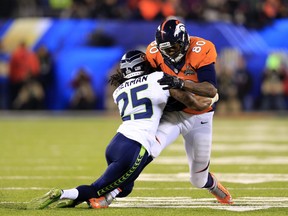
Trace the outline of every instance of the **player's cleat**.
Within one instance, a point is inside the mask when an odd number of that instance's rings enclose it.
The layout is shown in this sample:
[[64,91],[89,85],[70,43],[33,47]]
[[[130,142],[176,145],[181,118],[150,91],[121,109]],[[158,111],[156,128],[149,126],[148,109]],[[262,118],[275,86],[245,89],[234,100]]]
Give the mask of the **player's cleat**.
[[104,208],[108,208],[108,206],[112,203],[113,199],[113,198],[110,193],[109,193],[104,196],[97,198],[93,198],[89,199],[89,200],[88,204],[90,208],[97,209]]
[[208,191],[211,193],[215,196],[219,203],[224,204],[233,204],[233,202],[232,197],[227,189],[219,182],[217,180],[214,175],[210,173],[213,178],[214,182],[213,187]]
[[49,206],[50,204],[55,202],[59,200],[61,196],[62,192],[62,190],[60,189],[53,189],[41,197],[35,199],[31,201],[27,204],[27,209],[43,209]]
[[95,209],[104,208],[108,208],[109,205],[107,201],[104,196],[97,198],[93,198],[89,199],[89,204],[88,202],[89,207]]
[[54,207],[55,208],[74,208],[76,205],[80,204],[80,203],[74,200],[68,199],[61,199],[63,200],[59,200]]

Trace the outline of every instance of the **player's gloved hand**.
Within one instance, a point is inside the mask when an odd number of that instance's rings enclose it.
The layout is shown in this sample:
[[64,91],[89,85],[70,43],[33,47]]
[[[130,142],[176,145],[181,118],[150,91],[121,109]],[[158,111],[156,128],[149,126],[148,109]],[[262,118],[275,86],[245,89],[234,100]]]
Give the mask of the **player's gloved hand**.
[[163,77],[157,81],[161,85],[168,85],[164,87],[163,86],[163,90],[172,89],[170,88],[175,89],[182,89],[184,85],[184,80],[181,79],[175,76],[167,75],[169,74],[164,73]]

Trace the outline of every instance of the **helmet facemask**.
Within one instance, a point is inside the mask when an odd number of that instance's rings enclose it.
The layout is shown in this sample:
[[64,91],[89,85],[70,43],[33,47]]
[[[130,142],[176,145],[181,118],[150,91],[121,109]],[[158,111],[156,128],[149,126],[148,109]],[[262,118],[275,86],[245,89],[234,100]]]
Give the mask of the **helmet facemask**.
[[164,46],[163,43],[159,45],[159,49],[162,54],[174,63],[176,63],[180,61],[184,56],[187,50],[188,46],[187,46],[186,50],[184,44],[182,42],[178,42],[172,45],[170,45],[170,42],[165,42],[169,44],[168,45],[164,43]]
[[147,62],[146,58],[145,53],[144,53],[140,51],[130,51],[123,56],[120,62],[120,69],[125,79],[135,78],[144,74],[147,69]]
[[168,20],[168,21],[161,24],[158,28],[156,34],[156,40],[157,46],[163,56],[169,59],[171,62],[176,63],[180,61],[185,55],[188,49],[190,41],[189,36],[185,28],[185,25],[177,20]]

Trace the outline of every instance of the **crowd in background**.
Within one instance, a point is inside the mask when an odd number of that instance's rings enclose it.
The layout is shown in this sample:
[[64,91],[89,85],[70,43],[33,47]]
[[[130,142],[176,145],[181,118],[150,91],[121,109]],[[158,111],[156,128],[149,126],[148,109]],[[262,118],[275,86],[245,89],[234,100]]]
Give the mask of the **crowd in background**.
[[242,111],[250,111],[254,110],[269,111],[281,111],[288,109],[288,54],[280,52],[271,53],[267,59],[263,71],[260,72],[260,79],[259,97],[253,97],[251,93],[252,89],[255,85],[255,79],[247,69],[245,60],[241,54],[237,50],[232,48],[233,49],[225,49],[219,54],[218,63],[217,61],[216,66],[218,85],[218,90],[220,99],[217,105],[217,111],[221,113],[238,113]]
[[[288,0],[202,0],[93,0],[27,0],[23,1],[17,0],[0,0],[0,18],[3,19],[33,16],[39,17],[82,18],[141,20],[149,20],[162,19],[168,16],[178,16],[187,20],[191,19],[197,21],[227,21],[253,28],[259,28],[270,23],[274,18],[288,17]],[[288,110],[288,56],[281,53],[271,54],[268,58],[261,78],[260,97],[256,99],[252,97],[251,92],[255,81],[246,67],[244,58],[236,50],[228,49],[219,54],[219,60],[216,65],[219,87],[220,100],[217,106],[217,112],[223,113],[258,110]],[[9,87],[1,85],[0,98],[0,109],[13,109],[17,110],[28,109],[49,109],[49,95],[54,94],[48,91],[55,81],[54,77],[53,58],[45,46],[41,46],[34,52],[28,49],[24,40],[9,57],[4,51],[3,46],[0,40],[0,51],[1,59],[10,58],[6,66],[0,62],[0,74],[6,70],[9,75]],[[97,102],[97,95],[93,90],[90,77],[85,68],[79,68],[78,72],[70,83],[70,87],[74,92],[68,108],[72,110],[94,109]],[[97,33],[91,43],[96,41]]]
[[[288,110],[288,53],[271,53],[268,57],[264,69],[261,73],[261,77],[260,96],[255,98],[252,94],[252,89],[255,84],[255,79],[247,69],[245,60],[242,55],[237,49],[229,48],[222,50],[219,54],[216,64],[218,91],[221,99],[217,105],[217,112],[222,114],[227,113],[238,113],[242,111],[247,111],[260,110],[265,111]],[[52,56],[44,45],[41,46],[34,52],[27,47],[25,42],[21,42],[15,50],[10,55],[7,68],[6,68],[9,80],[9,86],[6,86],[6,92],[1,84],[0,109],[25,110],[34,110],[49,109],[49,97],[52,95],[50,91],[55,81],[55,74]],[[73,92],[69,104],[66,108],[72,110],[94,110],[97,102],[97,95],[92,86],[92,82],[90,73],[86,68],[82,67],[76,71],[69,84],[69,86]],[[106,99],[107,109],[115,109],[111,96],[113,89],[107,85],[107,92],[109,92]],[[110,71],[115,72],[117,66]]]
[[273,19],[278,18],[288,17],[288,0],[24,0],[0,0],[0,18],[35,17],[79,18],[115,19],[130,20],[135,20],[139,19],[146,20],[150,20],[161,19],[168,16],[178,16],[188,20],[191,19],[197,21],[222,21],[231,22],[253,28],[260,28],[270,23]]
[[[9,57],[8,63],[5,68],[1,68],[2,73],[5,69],[7,72],[9,81],[7,86],[1,85],[1,93],[2,91],[0,107],[2,109],[13,109],[17,110],[34,109],[44,109],[48,107],[46,101],[47,93],[53,81],[53,68],[52,57],[47,49],[44,45],[39,47],[35,52],[28,48],[25,41],[21,41],[17,48],[13,51]],[[2,61],[0,65],[5,65]]]
[[[55,72],[53,56],[45,45],[41,45],[35,52],[26,45],[25,41],[21,41],[14,51],[10,55],[7,62],[3,63],[0,57],[0,66],[6,66],[1,68],[0,69],[5,76],[8,75],[9,82],[4,87],[4,83],[0,83],[0,109],[23,110],[38,110],[49,109],[50,97],[53,97],[53,85],[55,81]],[[95,91],[93,90],[91,78],[88,72],[85,68],[79,68],[70,82],[69,86],[73,92],[73,94],[67,107],[65,108],[72,110],[91,110],[95,109],[97,99]]]

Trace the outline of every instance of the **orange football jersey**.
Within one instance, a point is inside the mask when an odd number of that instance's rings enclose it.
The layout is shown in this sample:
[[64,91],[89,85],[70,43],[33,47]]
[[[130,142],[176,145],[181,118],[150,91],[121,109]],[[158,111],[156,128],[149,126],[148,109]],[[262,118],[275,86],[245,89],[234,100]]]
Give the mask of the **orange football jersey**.
[[[216,62],[217,54],[214,44],[212,42],[199,37],[190,36],[190,43],[189,47],[185,56],[185,62],[181,68],[176,68],[170,65],[167,65],[164,60],[156,45],[156,40],[150,43],[146,50],[146,56],[152,67],[157,68],[159,67],[164,72],[170,75],[177,76],[182,79],[187,80],[191,80],[198,83],[198,79],[196,70],[199,68]],[[194,114],[199,114],[207,112],[213,109],[210,107],[203,111],[199,111],[193,110],[186,108],[182,111],[189,113]]]

